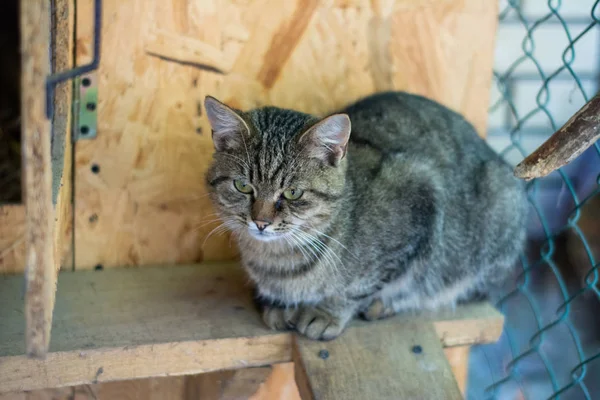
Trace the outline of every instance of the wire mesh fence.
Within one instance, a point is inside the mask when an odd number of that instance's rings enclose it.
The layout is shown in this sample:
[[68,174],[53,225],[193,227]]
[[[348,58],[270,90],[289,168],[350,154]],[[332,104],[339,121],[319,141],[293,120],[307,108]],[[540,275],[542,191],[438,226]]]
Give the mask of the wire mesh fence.
[[[507,289],[496,303],[506,316],[505,330],[499,343],[475,348],[471,359],[470,386],[467,397],[474,399],[587,399],[600,398],[600,262],[600,145],[596,143],[574,162],[547,177],[530,182],[528,188],[531,214],[528,250],[521,258],[520,268],[513,287]],[[489,115],[501,122],[491,128],[490,139],[510,163],[518,162],[554,132],[598,91],[600,55],[600,0],[511,0],[501,2],[499,35],[508,35],[509,48],[496,53],[498,70],[493,73],[498,90]]]

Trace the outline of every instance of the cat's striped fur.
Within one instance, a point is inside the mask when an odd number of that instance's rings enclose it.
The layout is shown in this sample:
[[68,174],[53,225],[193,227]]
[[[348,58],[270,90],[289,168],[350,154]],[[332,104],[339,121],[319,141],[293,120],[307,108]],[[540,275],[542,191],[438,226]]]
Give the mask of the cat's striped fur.
[[[264,305],[263,318],[274,329],[293,328],[311,338],[330,339],[340,334],[350,319],[359,314],[368,319],[385,317],[402,310],[448,306],[486,291],[489,284],[505,279],[522,249],[527,207],[522,183],[513,177],[510,169],[477,135],[472,126],[459,115],[428,99],[404,93],[382,93],[359,101],[339,114],[323,119],[290,110],[268,107],[243,112],[231,109],[212,98],[206,99],[206,110],[212,126],[216,151],[207,179],[218,214],[237,237],[243,265],[254,282]],[[287,188],[304,191],[300,198],[288,201],[283,194]],[[235,180],[249,191],[246,195],[235,188]]]

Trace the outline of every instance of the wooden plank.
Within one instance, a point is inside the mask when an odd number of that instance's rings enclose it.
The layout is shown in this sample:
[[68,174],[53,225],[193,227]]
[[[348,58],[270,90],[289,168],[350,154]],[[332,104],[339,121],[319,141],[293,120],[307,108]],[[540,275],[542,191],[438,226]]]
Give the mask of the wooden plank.
[[[20,391],[53,387],[67,386],[141,378],[195,374],[223,369],[251,366],[263,366],[282,361],[290,361],[291,334],[275,334],[259,336],[223,339],[210,339],[184,342],[174,341],[168,343],[118,347],[107,349],[84,350],[80,349],[63,352],[49,352],[45,360],[32,359],[22,356],[3,357],[1,366],[0,391]],[[40,374],[31,374],[35,370]]]
[[[247,279],[238,265],[217,263],[194,266],[132,268],[95,271],[64,272],[60,274],[50,351],[45,360],[29,359],[24,355],[22,316],[21,281],[19,277],[0,277],[0,319],[3,323],[0,333],[0,391],[23,390],[160,376],[190,374],[217,370],[268,365],[291,360],[292,333],[270,331],[264,325],[255,309]],[[452,311],[397,317],[397,321],[428,321],[446,326],[452,322],[463,329],[471,329],[463,322],[482,317],[494,324],[502,325],[502,316],[487,305],[481,304]],[[377,331],[386,321],[370,323],[355,321],[356,328]],[[472,343],[497,339],[483,335],[481,330],[470,332]],[[443,341],[453,343],[457,339],[447,335],[459,329],[442,330],[433,327],[437,333],[446,331]],[[461,332],[460,342],[466,338]]]
[[[216,1],[163,1],[131,0],[126,2],[104,1],[104,13],[112,17],[103,27],[103,59],[100,67],[98,137],[92,141],[79,141],[75,149],[76,179],[76,268],[113,267],[128,265],[176,264],[235,259],[238,254],[228,235],[214,235],[203,245],[207,234],[217,226],[202,178],[210,162],[213,146],[201,103],[207,93],[243,109],[268,103],[318,114],[326,113],[376,91],[399,88],[431,97],[466,115],[482,135],[485,131],[497,16],[497,2],[476,0],[397,1],[340,0],[324,2],[298,0]],[[78,0],[77,63],[86,63],[92,55],[92,0]],[[91,171],[94,164],[100,167],[98,174]]]
[[23,272],[25,267],[26,253],[26,230],[25,205],[4,205],[0,207],[0,275]]
[[245,399],[258,400],[300,400],[293,378],[293,371],[294,365],[290,362],[267,367],[250,368],[211,372],[198,375],[154,378],[109,382],[76,386],[68,388],[48,389],[25,392],[0,394],[0,400],[123,400],[127,399],[158,400],[239,400]]
[[[72,230],[73,226],[72,189],[72,139],[71,135],[72,101],[72,81],[59,84],[55,89],[54,110],[52,125],[52,167],[54,218],[55,222],[54,233],[54,258],[57,269],[63,267],[72,269]],[[55,0],[52,17],[53,21],[53,72],[60,72],[73,68],[74,14],[74,0]]]
[[443,345],[446,347],[467,345],[475,343],[486,343],[495,342],[501,335],[503,328],[504,318],[497,310],[488,303],[470,303],[456,308],[456,310],[440,310],[437,312],[422,313],[421,315],[426,316],[431,320],[435,319],[434,327]]
[[355,328],[331,342],[317,342],[299,338],[295,342],[298,349],[296,363],[304,366],[308,384],[304,386],[303,399],[350,399],[462,399],[461,395],[434,328],[430,323],[408,322],[397,319],[380,324],[376,327],[364,326]]
[[[265,383],[265,387],[258,392],[257,396],[263,394],[269,399],[296,399],[300,397],[298,385],[303,385],[302,389],[304,394],[304,398],[310,398],[310,390],[304,366],[300,364],[296,366],[292,363],[285,363],[274,366],[273,371]],[[444,347],[444,353],[447,359],[456,382],[463,397],[466,395],[469,361],[469,356],[470,346]],[[295,354],[294,359],[298,360],[299,356]],[[292,350],[297,352],[297,346],[295,346],[295,350]]]
[[46,117],[45,90],[45,82],[50,70],[48,50],[50,46],[50,2],[42,0],[34,0],[21,3],[21,16],[22,92],[22,125],[25,185],[25,200],[27,224],[26,233],[27,250],[26,273],[25,313],[27,328],[26,336],[27,354],[39,357],[44,356],[48,348],[56,284],[53,241],[54,216],[52,200],[52,189],[50,136],[50,124]]

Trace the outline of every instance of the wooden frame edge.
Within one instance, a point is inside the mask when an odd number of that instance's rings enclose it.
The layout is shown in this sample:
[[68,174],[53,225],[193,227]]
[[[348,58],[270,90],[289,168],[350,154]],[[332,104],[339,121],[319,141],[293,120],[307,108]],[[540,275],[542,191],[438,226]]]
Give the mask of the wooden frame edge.
[[53,237],[54,233],[54,210],[52,201],[51,150],[51,126],[46,116],[46,89],[45,82],[50,70],[49,48],[50,44],[50,2],[43,0],[33,0],[20,3],[21,54],[22,60],[22,119],[24,190],[24,201],[26,208],[26,240],[27,244],[25,309],[26,325],[26,354],[37,357],[44,357],[48,350],[57,278],[54,261]]

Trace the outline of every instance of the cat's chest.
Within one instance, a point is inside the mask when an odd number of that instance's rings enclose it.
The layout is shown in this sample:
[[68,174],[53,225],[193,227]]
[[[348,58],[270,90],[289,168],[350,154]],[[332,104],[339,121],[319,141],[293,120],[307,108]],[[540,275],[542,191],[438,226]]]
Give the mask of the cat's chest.
[[276,299],[286,304],[311,303],[319,302],[325,297],[330,296],[338,289],[334,278],[326,275],[325,267],[312,259],[293,253],[279,255],[275,257],[270,257],[263,254],[242,254],[242,264],[262,295],[269,298]]

